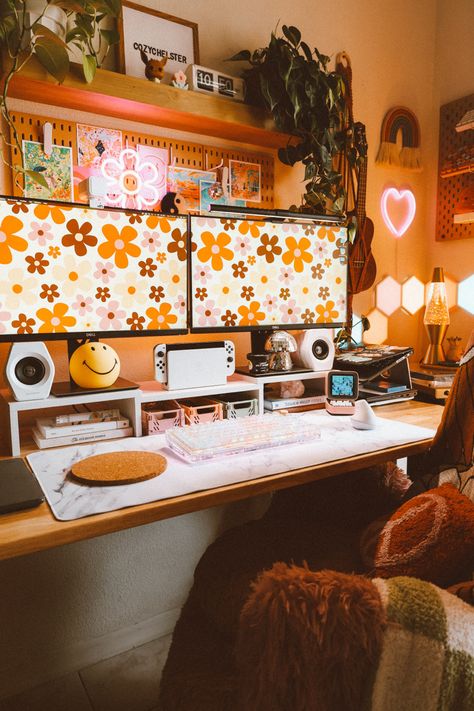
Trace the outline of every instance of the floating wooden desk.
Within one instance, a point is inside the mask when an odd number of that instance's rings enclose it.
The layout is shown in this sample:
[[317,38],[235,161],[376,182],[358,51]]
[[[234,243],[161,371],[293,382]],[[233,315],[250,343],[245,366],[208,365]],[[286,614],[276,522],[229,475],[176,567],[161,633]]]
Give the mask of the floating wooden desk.
[[[67,522],[55,520],[46,502],[35,509],[0,516],[0,560],[39,551],[176,516],[214,506],[333,476],[389,460],[419,454],[429,446],[431,440],[424,440],[353,457],[334,461],[309,468],[299,469],[195,493]],[[376,411],[378,416],[395,420],[401,420],[414,425],[436,429],[443,410],[439,405],[410,401],[378,407]]]

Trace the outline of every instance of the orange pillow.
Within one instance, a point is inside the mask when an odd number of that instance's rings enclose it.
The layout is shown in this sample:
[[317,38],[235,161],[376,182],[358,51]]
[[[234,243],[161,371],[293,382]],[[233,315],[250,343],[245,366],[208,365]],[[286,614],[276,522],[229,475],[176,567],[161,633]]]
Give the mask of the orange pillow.
[[474,565],[474,504],[468,497],[462,494],[451,484],[447,483],[419,495],[402,505],[390,518],[381,531],[377,542],[375,554],[375,576],[386,577],[405,575],[423,579],[444,587],[470,578]]

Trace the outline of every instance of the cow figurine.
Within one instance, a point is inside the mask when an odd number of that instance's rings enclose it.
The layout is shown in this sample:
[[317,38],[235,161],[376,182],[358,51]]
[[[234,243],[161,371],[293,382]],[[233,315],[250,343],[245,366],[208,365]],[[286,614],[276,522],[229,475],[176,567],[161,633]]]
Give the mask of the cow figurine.
[[150,59],[144,51],[140,49],[140,55],[142,60],[145,65],[145,75],[148,80],[160,83],[163,78],[164,74],[164,68],[167,62],[167,57],[163,57],[161,60]]

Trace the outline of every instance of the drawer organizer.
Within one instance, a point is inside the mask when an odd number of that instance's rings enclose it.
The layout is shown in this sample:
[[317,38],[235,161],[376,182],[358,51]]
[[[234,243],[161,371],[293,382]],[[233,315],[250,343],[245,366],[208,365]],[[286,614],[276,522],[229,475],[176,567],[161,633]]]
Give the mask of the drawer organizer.
[[213,398],[214,401],[223,405],[223,414],[225,419],[235,419],[239,417],[245,417],[259,414],[258,403],[258,398],[248,398],[242,399],[241,395],[236,393],[227,395],[224,397]]
[[172,427],[177,427],[185,425],[185,416],[184,411],[180,406],[178,402],[174,400],[166,400],[166,401],[146,403],[142,408],[142,423],[143,433],[148,435],[162,433]]
[[198,424],[217,421],[223,419],[223,407],[221,403],[204,397],[198,397],[188,400],[184,399],[179,401],[179,406],[183,409],[184,413],[185,424]]

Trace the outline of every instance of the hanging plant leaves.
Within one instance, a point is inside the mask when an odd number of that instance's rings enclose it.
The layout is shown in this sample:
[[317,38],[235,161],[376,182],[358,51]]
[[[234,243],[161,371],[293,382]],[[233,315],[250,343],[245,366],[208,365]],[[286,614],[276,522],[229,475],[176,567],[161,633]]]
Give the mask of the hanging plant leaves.
[[93,81],[96,71],[97,67],[97,61],[95,56],[83,54],[82,60],[84,76],[88,84]]
[[293,26],[289,26],[283,25],[282,28],[283,33],[290,43],[296,47],[300,44],[301,38],[301,33],[299,29]]
[[62,84],[69,70],[69,57],[66,49],[55,41],[45,36],[40,36],[35,40],[34,47],[37,57],[42,66],[56,79]]

